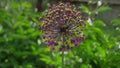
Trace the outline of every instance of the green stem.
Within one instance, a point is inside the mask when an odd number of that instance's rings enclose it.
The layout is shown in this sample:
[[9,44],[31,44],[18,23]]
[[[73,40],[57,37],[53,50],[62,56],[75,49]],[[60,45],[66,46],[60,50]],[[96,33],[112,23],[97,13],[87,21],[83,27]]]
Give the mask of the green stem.
[[64,48],[62,51],[62,68],[64,68]]
[[[62,50],[62,68],[64,68],[64,47]],[[62,46],[66,45],[64,44],[64,40],[65,40],[63,36],[62,38],[62,44],[63,42]]]

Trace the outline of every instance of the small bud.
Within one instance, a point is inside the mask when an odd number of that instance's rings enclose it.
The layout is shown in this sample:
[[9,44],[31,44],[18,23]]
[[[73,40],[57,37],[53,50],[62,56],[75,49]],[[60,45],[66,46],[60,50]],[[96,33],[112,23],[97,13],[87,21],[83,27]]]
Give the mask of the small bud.
[[71,39],[71,41],[70,39],[71,43],[75,43],[75,40]]
[[67,1],[66,6],[70,6],[70,2],[68,2]]

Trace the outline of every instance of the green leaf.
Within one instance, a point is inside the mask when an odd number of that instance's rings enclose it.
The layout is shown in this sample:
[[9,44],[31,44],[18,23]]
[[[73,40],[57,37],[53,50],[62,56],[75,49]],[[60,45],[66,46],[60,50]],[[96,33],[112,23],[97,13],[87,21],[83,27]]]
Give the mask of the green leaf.
[[120,19],[114,19],[110,22],[113,23],[113,26],[120,26]]
[[100,8],[96,10],[99,12],[104,12],[110,10],[111,10],[111,8],[107,6],[102,6],[104,7],[100,7]]
[[97,47],[98,51],[98,52],[100,55],[100,56],[104,58],[105,56],[106,58],[106,54],[104,49],[100,47]]
[[83,5],[79,6],[81,7],[83,12],[88,13],[89,12],[89,8],[87,6]]
[[93,22],[94,25],[98,27],[103,26],[105,26],[105,23],[101,20],[97,20]]
[[82,64],[81,67],[82,68],[89,68],[86,64]]
[[22,7],[27,8],[31,8],[32,7],[31,3],[27,2],[23,2],[22,5]]
[[43,61],[44,61],[49,64],[51,64],[49,63],[53,64],[51,57],[50,57],[46,55],[42,54],[41,56],[43,57],[39,59]]

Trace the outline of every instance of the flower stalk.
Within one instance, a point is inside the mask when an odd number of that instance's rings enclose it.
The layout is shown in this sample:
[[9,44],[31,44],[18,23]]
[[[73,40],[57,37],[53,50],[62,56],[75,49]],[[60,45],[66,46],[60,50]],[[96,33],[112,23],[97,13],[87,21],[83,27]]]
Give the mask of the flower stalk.
[[64,68],[64,50],[62,50],[62,68]]
[[75,47],[79,46],[79,42],[80,44],[85,37],[83,33],[84,27],[85,27],[84,18],[82,16],[81,12],[81,8],[77,8],[75,5],[71,5],[69,2],[65,3],[61,3],[61,1],[59,5],[48,6],[48,10],[46,10],[46,13],[45,18],[39,18],[39,20],[44,22],[41,26],[41,28],[43,32],[43,33],[42,37],[44,42],[45,42],[46,46],[50,47],[53,52],[56,48],[58,49],[60,49],[58,50],[62,52],[62,68],[66,67],[63,65],[65,65],[64,60],[64,51],[69,50],[70,50]]
[[[64,68],[64,64],[65,66],[64,61],[64,49],[62,49],[62,68]],[[66,45],[64,43],[64,37],[62,37],[62,45]]]

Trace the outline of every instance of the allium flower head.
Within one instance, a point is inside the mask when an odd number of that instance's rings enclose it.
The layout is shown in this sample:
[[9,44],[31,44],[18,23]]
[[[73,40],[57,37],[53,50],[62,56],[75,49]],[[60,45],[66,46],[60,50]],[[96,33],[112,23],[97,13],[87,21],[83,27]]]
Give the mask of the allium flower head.
[[[72,5],[68,2],[66,4],[62,3],[59,3],[59,5],[50,6],[50,4],[47,11],[46,12],[46,17],[44,18],[39,18],[45,23],[42,26],[43,35],[42,38],[43,38],[46,45],[47,46],[49,46],[53,51],[55,48],[59,48],[60,51],[64,49],[64,50],[68,50],[79,45],[84,38],[83,32],[85,25],[84,21],[81,14],[81,10],[80,8],[76,8],[76,6]],[[63,43],[65,44],[62,44]]]

